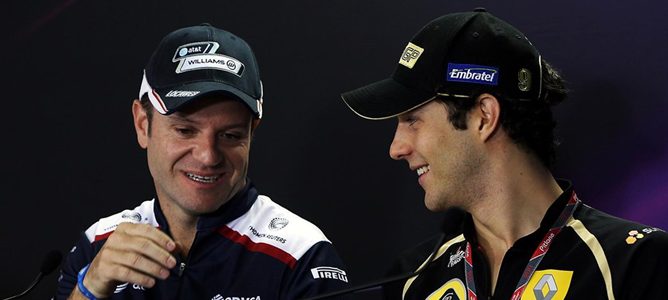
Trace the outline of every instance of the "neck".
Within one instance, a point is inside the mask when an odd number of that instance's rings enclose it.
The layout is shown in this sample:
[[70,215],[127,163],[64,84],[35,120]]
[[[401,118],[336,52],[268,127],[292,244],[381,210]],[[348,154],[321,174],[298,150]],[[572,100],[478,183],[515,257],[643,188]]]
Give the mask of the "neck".
[[529,234],[538,229],[543,218],[549,207],[563,192],[555,180],[547,170],[542,171],[514,169],[513,173],[501,180],[498,185],[488,187],[487,198],[477,202],[475,207],[470,209],[478,237],[481,241],[509,248],[520,238]]
[[487,185],[480,187],[482,189],[481,198],[472,203],[467,210],[471,213],[478,241],[490,265],[491,273],[492,291],[494,290],[500,267],[506,252],[519,239],[530,234],[538,229],[543,218],[550,206],[559,196],[563,192],[550,172],[535,159],[526,155],[508,155],[501,160],[490,164],[490,169],[487,173]]
[[194,240],[196,234],[198,217],[191,215],[176,207],[168,201],[160,202],[162,210],[169,227],[171,235],[177,245],[177,251],[186,258]]

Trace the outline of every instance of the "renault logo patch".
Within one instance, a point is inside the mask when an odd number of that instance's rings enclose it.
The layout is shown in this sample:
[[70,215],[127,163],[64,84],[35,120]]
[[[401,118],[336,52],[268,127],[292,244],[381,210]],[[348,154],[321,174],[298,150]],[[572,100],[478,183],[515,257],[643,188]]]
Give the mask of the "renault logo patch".
[[535,272],[527,284],[527,287],[521,297],[521,300],[564,300],[567,293],[570,287],[573,271],[567,271],[561,270],[549,269]]
[[424,51],[424,49],[414,44],[409,42],[401,56],[399,63],[409,68],[410,69],[412,69],[414,65]]
[[231,73],[241,77],[245,66],[238,60],[232,57],[216,53],[216,52],[220,45],[216,42],[198,42],[194,43],[186,44],[177,48],[172,61],[179,63],[175,70],[176,74],[195,70],[208,69],[219,70]]

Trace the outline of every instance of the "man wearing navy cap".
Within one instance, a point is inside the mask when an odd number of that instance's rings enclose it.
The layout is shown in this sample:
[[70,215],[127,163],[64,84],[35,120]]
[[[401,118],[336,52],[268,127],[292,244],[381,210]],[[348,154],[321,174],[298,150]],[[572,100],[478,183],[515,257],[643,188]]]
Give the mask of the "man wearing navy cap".
[[296,299],[342,288],[347,285],[348,277],[332,244],[318,228],[259,193],[247,177],[251,139],[262,117],[263,94],[258,67],[252,50],[240,37],[206,24],[175,30],[163,39],[151,57],[144,71],[139,97],[132,105],[135,128],[139,145],[146,150],[149,169],[153,178],[157,197],[136,207],[99,220],[85,231],[62,266],[56,299],[86,299],[108,298],[115,299]]
[[430,22],[416,34],[406,46],[391,78],[342,94],[343,100],[359,116],[373,121],[397,117],[398,123],[390,149],[390,156],[396,160],[405,160],[425,193],[424,204],[432,211],[461,210],[460,217],[447,219],[444,242],[431,254],[432,244],[418,247],[399,260],[396,271],[422,271],[418,275],[385,290],[389,299],[668,299],[668,234],[663,230],[613,217],[583,204],[568,180],[555,180],[550,170],[555,156],[554,121],[550,107],[564,100],[567,93],[562,78],[540,55],[538,51],[520,31],[482,9],[471,12],[448,14]]

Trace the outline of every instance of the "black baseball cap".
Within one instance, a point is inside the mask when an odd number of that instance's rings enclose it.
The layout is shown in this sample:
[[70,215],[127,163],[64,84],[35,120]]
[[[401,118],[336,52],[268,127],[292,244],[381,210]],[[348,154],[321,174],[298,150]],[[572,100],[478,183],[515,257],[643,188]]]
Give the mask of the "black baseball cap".
[[207,24],[202,24],[197,26],[182,28],[170,33],[163,38],[149,60],[145,68],[139,95],[140,100],[146,94],[154,107],[159,113],[167,115],[176,111],[183,105],[200,97],[214,93],[222,93],[232,96],[248,106],[257,119],[262,117],[263,90],[257,62],[250,46],[242,39],[231,33]]
[[508,23],[492,15],[482,8],[478,8],[473,11],[448,14],[431,21],[412,38],[402,53],[397,66],[390,78],[341,94],[346,104],[357,114],[364,118],[375,120],[391,118],[416,108],[438,97],[463,97],[468,98],[482,92],[495,92],[508,98],[520,100],[537,100],[541,93],[541,59],[538,51],[524,34]]

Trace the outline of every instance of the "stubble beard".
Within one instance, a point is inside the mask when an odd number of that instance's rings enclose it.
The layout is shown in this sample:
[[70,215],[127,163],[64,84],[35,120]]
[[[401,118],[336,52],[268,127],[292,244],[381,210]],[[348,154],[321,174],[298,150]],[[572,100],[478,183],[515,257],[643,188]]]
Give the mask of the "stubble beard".
[[436,190],[433,194],[425,193],[425,204],[429,210],[435,212],[444,211],[450,208],[458,208],[470,212],[472,208],[485,199],[487,195],[487,180],[485,177],[486,159],[482,153],[476,151],[472,148],[464,145],[459,159],[453,157],[454,162],[450,166],[440,178],[444,178],[444,180],[439,181]]

